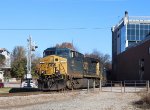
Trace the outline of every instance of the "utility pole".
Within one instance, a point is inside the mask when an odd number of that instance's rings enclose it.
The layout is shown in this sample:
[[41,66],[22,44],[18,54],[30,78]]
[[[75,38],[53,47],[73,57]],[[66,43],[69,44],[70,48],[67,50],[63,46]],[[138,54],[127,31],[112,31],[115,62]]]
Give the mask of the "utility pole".
[[35,51],[36,47],[37,48],[39,47],[35,45],[32,41],[31,37],[30,35],[28,40],[27,38],[28,45],[27,43],[27,49],[28,47],[27,52],[27,74],[25,75],[25,79],[27,82],[27,87],[30,88],[32,87],[30,81],[31,83],[32,77],[32,73],[31,75],[32,68],[31,70],[32,63],[31,65],[32,58],[31,60],[32,55],[32,51]]

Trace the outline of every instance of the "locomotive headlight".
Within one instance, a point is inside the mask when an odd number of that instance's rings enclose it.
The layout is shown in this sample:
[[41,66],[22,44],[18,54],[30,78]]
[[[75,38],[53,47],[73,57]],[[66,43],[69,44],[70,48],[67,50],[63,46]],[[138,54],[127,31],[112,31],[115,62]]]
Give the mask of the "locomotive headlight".
[[60,70],[56,70],[56,73],[60,72],[58,71]]
[[43,70],[40,72],[43,74],[46,72]]

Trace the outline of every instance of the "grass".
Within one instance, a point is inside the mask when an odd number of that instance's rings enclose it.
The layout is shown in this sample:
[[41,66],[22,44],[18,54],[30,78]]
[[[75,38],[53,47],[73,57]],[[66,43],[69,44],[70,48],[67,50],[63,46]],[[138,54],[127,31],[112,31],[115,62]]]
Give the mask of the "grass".
[[141,100],[145,103],[149,105],[150,105],[150,93],[146,93],[140,96],[143,98]]
[[140,94],[141,99],[140,100],[133,103],[134,107],[135,105],[137,109],[138,108],[145,110],[149,110],[150,108],[150,93],[138,93],[139,96]]
[[0,94],[3,93],[9,93],[9,90],[13,88],[5,87],[4,88],[0,88]]

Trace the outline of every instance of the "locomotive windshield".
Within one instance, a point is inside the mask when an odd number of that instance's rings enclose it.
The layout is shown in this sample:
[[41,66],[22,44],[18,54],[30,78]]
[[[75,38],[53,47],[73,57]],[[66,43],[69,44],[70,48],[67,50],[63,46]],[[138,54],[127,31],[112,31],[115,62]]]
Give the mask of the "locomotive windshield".
[[43,53],[43,57],[45,57],[51,55],[57,55],[62,57],[71,58],[75,57],[82,58],[83,56],[84,55],[76,51],[66,48],[50,48],[46,49]]
[[43,57],[45,57],[51,55],[55,55],[55,51],[46,50],[45,52],[44,50]]
[[56,53],[57,51],[57,55],[64,57],[68,57],[69,55],[69,50],[67,49],[57,49]]
[[56,55],[64,57],[69,57],[70,51],[69,49],[65,48],[50,48],[46,49],[43,53],[43,57],[45,57],[51,55]]

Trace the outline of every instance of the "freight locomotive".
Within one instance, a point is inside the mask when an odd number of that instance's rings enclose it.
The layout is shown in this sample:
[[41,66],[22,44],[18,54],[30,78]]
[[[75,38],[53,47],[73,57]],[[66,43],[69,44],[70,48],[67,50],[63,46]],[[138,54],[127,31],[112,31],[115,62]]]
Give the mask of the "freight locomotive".
[[67,88],[70,89],[86,88],[87,87],[87,83],[89,80],[89,85],[90,87],[93,86],[93,82],[95,82],[95,86],[97,86],[99,85],[99,81],[101,77],[100,71],[99,67],[100,68],[99,60],[94,58],[86,57],[82,54],[74,50],[67,48],[60,48],[54,47],[56,48],[47,48],[43,53],[43,58],[42,58],[37,66],[36,73],[37,73],[39,77],[38,82],[38,88],[42,90],[59,90]]

